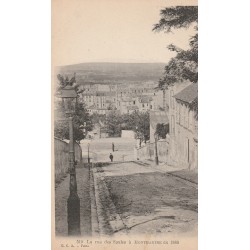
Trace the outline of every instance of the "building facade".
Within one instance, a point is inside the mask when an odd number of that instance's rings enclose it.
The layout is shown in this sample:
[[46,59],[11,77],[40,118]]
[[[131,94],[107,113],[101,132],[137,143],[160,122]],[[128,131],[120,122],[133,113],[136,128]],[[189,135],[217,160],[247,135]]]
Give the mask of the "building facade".
[[189,84],[189,85],[177,93],[174,92],[174,88],[170,89],[169,117],[170,121],[169,126],[170,130],[169,147],[168,163],[172,165],[190,169],[194,169],[198,167],[198,125],[196,117],[195,112],[190,106],[198,97],[198,84]]

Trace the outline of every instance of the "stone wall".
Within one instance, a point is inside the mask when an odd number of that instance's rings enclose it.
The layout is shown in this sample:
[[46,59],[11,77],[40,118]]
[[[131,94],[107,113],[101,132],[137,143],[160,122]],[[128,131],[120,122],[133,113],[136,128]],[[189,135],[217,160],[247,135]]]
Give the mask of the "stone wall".
[[[66,142],[60,139],[56,138],[54,138],[54,166],[55,180],[56,182],[60,180],[68,171],[69,165],[69,144]],[[79,165],[82,161],[82,152],[81,148],[79,144],[75,143],[75,159]]]
[[[154,160],[155,158],[155,143],[150,143],[148,142],[140,148],[137,148],[136,151],[136,156],[137,160]],[[168,140],[162,140],[157,142],[157,146],[158,158],[160,162],[166,162],[167,160],[169,144]]]

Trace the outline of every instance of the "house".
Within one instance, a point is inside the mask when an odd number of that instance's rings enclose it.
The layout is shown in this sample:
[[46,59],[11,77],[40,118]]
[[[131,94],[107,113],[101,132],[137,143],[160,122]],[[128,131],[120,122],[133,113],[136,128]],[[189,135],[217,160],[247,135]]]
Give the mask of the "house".
[[151,96],[143,95],[144,96],[140,96],[139,98],[139,102],[138,104],[140,113],[141,112],[145,112],[149,110],[152,110],[153,106],[152,105],[153,98]]
[[198,128],[197,121],[195,117],[195,112],[192,108],[191,104],[198,98],[198,84],[194,83],[189,85],[179,92],[171,96],[170,101],[171,102],[169,107],[170,127],[169,148],[168,163],[172,165],[190,169],[198,168]]
[[132,106],[128,106],[127,109],[129,114],[131,114],[136,111],[140,111],[139,110],[138,106],[134,105]]

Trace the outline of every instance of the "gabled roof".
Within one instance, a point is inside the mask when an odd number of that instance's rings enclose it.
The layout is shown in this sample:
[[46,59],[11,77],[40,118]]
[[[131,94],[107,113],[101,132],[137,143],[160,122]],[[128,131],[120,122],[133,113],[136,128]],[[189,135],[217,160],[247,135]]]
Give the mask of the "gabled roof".
[[175,97],[178,102],[178,100],[189,104],[191,104],[198,96],[198,84],[196,83],[194,83],[190,85],[175,95],[174,94],[174,99]]

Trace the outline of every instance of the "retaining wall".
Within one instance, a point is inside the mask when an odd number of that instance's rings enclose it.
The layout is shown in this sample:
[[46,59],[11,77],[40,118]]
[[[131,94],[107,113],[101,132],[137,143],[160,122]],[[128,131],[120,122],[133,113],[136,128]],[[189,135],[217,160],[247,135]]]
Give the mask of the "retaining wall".
[[[69,165],[69,144],[66,142],[60,139],[56,138],[54,138],[54,166],[55,180],[56,182],[60,180],[68,171]],[[75,159],[79,165],[82,161],[82,151],[80,145],[75,142],[74,148],[75,150]]]
[[[136,156],[138,160],[143,160],[148,159],[154,160],[155,156],[155,143],[150,143],[148,142],[140,148],[137,148],[136,151]],[[157,144],[158,159],[162,162],[166,162],[167,160],[169,144],[170,143],[166,140],[162,141],[158,141]]]

